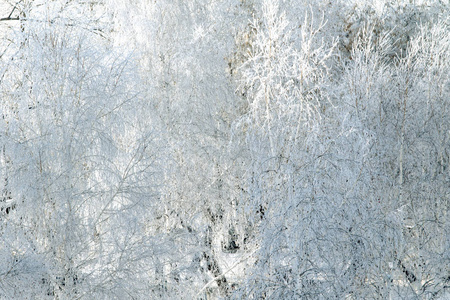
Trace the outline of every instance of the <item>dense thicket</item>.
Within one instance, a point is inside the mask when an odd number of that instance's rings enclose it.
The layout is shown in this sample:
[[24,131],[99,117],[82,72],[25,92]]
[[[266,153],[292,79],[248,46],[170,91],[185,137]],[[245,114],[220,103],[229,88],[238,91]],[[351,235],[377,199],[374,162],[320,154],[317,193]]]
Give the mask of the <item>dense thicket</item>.
[[448,1],[376,1],[162,0],[41,1],[23,0],[4,4],[0,22],[0,61],[0,299],[444,299],[450,295],[450,26]]

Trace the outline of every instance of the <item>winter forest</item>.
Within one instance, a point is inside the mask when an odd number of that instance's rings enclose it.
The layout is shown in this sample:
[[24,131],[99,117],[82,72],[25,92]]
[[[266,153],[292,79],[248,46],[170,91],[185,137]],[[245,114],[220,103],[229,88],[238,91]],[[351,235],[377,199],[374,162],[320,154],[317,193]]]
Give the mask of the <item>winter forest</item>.
[[0,299],[450,299],[450,2],[446,0],[14,0],[0,1]]

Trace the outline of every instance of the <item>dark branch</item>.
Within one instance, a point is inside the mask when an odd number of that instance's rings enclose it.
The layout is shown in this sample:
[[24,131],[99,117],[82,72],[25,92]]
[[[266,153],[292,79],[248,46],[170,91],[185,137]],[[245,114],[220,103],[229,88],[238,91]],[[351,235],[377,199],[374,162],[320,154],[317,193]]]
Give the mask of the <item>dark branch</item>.
[[9,17],[1,18],[0,17],[0,21],[15,21],[19,20],[19,17],[15,17],[7,16]]
[[17,8],[17,4],[18,4],[22,1],[19,1],[13,8],[10,13],[6,18],[0,18],[0,21],[6,21],[19,20],[19,19],[18,15],[17,17],[12,17],[12,15],[16,9]]
[[406,268],[400,259],[398,259],[398,265],[402,271],[405,275],[408,281],[411,283],[415,282],[417,279],[415,275],[409,270]]

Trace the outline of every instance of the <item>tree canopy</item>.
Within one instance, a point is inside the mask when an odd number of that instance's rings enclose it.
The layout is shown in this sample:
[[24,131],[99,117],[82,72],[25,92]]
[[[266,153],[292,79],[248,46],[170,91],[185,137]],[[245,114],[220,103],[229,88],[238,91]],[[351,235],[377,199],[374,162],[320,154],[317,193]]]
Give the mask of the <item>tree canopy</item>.
[[276,0],[157,0],[19,0],[0,3],[0,228],[0,299],[448,299],[450,290],[450,2],[443,0],[310,1]]

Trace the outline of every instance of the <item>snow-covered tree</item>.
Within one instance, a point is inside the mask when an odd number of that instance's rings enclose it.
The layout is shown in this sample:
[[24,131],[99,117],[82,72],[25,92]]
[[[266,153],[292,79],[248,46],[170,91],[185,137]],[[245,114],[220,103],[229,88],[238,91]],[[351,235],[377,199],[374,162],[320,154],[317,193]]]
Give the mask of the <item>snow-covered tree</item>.
[[[84,25],[89,25],[89,10],[83,10],[83,3],[54,2],[29,4],[27,15],[17,33],[18,41],[10,57],[2,60],[1,110],[2,180],[3,197],[1,204],[3,229],[1,233],[2,279],[1,294],[8,298],[22,298],[48,295],[65,299],[82,297],[107,298],[121,298],[139,294],[157,284],[157,277],[148,275],[158,262],[154,253],[163,249],[163,239],[148,234],[146,227],[153,217],[152,210],[159,198],[158,190],[163,173],[158,165],[163,163],[161,137],[155,122],[150,119],[143,119],[140,113],[146,106],[140,95],[139,81],[132,58],[127,54],[120,54],[109,46],[108,41]],[[81,22],[71,23],[78,18],[70,7],[85,13]]]
[[6,1],[0,9],[0,79],[0,299],[282,299],[445,299],[449,294],[449,186],[450,120],[448,116],[450,85],[448,0],[391,1],[199,0],[188,1],[106,0],[99,1],[65,0]]

